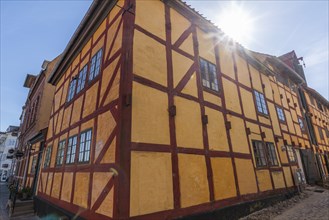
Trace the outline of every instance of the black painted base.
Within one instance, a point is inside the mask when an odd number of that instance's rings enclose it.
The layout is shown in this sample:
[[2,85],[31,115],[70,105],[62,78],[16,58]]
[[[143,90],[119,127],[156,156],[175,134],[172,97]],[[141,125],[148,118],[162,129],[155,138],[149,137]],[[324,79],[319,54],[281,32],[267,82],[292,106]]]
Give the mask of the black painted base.
[[44,218],[48,220],[67,220],[71,219],[80,220],[84,220],[84,219],[78,216],[75,215],[77,214],[72,213],[67,210],[61,208],[57,206],[52,203],[49,203],[48,201],[36,196],[34,198],[34,206],[35,212],[39,217]]

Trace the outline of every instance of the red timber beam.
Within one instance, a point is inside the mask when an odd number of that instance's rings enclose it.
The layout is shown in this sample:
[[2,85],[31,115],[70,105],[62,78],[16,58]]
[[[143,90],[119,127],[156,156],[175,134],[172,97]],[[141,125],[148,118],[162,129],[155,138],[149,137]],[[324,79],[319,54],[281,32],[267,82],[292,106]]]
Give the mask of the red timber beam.
[[[196,77],[198,92],[198,97],[200,101],[201,99],[200,105],[201,113],[202,117],[206,115],[205,112],[205,107],[203,103],[204,100],[203,95],[203,89],[200,69],[199,54],[199,47],[197,33],[196,25],[194,23],[192,27],[193,49],[194,47],[194,61],[196,65]],[[209,197],[210,201],[214,201],[215,200],[214,195],[214,191],[213,174],[210,157],[209,152],[209,145],[208,138],[207,125],[206,123],[202,123],[203,137],[203,141],[205,152],[205,156],[207,172],[208,181],[209,193]]]
[[[173,187],[174,209],[178,209],[181,207],[180,200],[180,191],[179,172],[178,159],[177,146],[175,126],[175,120],[173,116],[169,116],[169,120],[170,142],[170,146],[173,150],[172,155],[171,153],[172,167]],[[172,52],[171,47],[172,43],[171,36],[171,27],[170,14],[170,10],[169,6],[165,4],[165,13],[166,35],[166,40],[165,44],[166,48],[167,73],[167,77],[168,83],[167,81],[168,93],[168,110],[174,105],[174,92],[173,73]]]
[[132,110],[131,102],[132,92],[133,68],[133,47],[134,31],[136,0],[125,0],[124,7],[124,11],[122,14],[123,26],[122,49],[122,55],[120,73],[119,103],[118,106],[118,139],[116,145],[116,162],[119,166],[118,175],[118,182],[117,187],[114,188],[114,196],[113,219],[125,219],[129,218],[130,202],[130,160],[131,152],[130,154],[131,134]]

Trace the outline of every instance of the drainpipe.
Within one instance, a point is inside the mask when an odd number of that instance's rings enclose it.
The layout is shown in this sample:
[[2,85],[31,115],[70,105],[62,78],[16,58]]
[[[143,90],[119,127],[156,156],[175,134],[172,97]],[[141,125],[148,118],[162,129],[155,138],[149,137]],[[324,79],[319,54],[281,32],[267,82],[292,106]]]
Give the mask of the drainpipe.
[[26,159],[24,172],[23,177],[23,187],[25,187],[26,183],[27,172],[29,164],[30,152],[32,145],[29,141],[27,142],[28,148],[27,157]]

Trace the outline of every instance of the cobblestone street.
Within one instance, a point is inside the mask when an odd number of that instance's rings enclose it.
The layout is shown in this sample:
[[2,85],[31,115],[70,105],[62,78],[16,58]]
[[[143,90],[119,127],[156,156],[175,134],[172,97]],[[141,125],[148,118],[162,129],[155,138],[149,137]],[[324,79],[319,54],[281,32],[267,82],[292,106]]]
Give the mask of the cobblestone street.
[[241,220],[329,220],[329,191],[323,188],[317,187],[308,187],[308,188],[301,193],[302,194],[297,195],[292,198],[278,203],[272,206],[263,209],[240,219]]
[[322,191],[324,192],[316,192],[312,191],[308,193],[312,194],[307,198],[298,203],[294,206],[286,210],[281,214],[272,219],[275,220],[329,220],[329,191],[327,190]]
[[0,183],[0,220],[37,220],[41,219],[34,215],[30,215],[18,217],[15,217],[9,218],[8,214],[8,210],[6,209],[6,205],[9,197],[9,193],[7,185],[7,183]]

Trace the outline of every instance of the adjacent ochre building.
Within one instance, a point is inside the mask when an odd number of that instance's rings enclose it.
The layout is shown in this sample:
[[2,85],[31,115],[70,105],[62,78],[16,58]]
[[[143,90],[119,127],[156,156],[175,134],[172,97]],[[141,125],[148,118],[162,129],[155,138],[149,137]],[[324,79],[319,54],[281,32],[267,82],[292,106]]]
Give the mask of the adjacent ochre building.
[[29,92],[22,113],[21,118],[20,133],[18,139],[18,144],[15,155],[16,159],[16,176],[19,188],[30,187],[35,195],[38,175],[40,168],[42,156],[48,125],[51,107],[55,90],[55,87],[48,83],[47,84],[47,79],[51,73],[59,57],[58,57],[51,61],[44,61],[42,65],[40,73],[37,75],[27,74],[24,83],[24,87],[29,88]]
[[[48,81],[56,87],[43,151],[36,197],[36,209],[39,215],[54,214],[72,217],[76,215],[85,219],[171,219],[210,211],[297,191],[297,174],[304,174],[307,182],[315,183],[328,174],[328,101],[306,86],[306,81],[297,57],[294,52],[278,57],[248,51],[228,38],[216,27],[182,2],[170,0],[138,1],[133,0],[105,1],[95,0],[57,63]],[[315,162],[310,165],[304,164],[313,158]],[[316,100],[313,105],[309,97]]]

